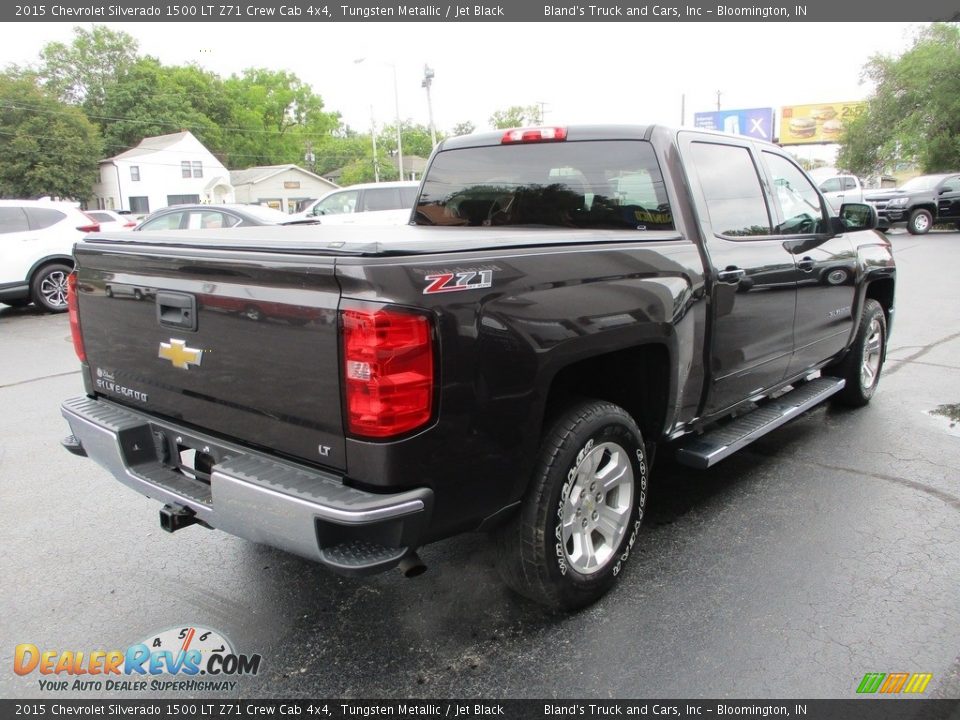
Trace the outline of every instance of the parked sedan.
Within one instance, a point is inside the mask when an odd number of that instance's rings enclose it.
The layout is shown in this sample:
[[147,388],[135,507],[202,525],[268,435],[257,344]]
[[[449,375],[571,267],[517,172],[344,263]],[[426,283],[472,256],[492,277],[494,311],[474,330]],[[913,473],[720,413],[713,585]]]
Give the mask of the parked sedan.
[[141,231],[171,230],[180,229],[215,229],[235,227],[289,224],[290,216],[268,207],[236,204],[225,204],[221,205],[177,205],[158,210],[147,217],[134,230]]
[[122,215],[114,211],[108,210],[87,210],[86,213],[100,224],[100,230],[104,232],[111,231],[126,231],[136,227],[137,223],[131,215]]

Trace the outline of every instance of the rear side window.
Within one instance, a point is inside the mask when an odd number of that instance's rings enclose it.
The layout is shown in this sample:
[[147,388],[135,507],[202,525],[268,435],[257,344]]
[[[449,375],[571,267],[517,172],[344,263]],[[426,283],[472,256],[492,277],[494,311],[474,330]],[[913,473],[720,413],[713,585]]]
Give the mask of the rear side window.
[[398,188],[379,188],[365,190],[363,196],[362,211],[378,211],[400,209],[403,207]]
[[402,208],[412,208],[416,202],[419,187],[405,187],[400,189]]
[[759,176],[748,149],[744,147],[700,142],[693,142],[691,149],[697,172],[706,202],[712,228],[715,233],[732,237],[771,235],[771,224]]
[[26,215],[21,207],[0,207],[0,234],[27,231],[29,228]]
[[36,230],[47,228],[63,220],[67,216],[63,213],[56,210],[45,208],[25,208],[29,223],[31,229]]
[[436,156],[426,177],[416,210],[415,223],[425,225],[468,226],[550,226],[584,229],[665,230],[675,228],[661,173],[651,145],[644,141],[581,141],[467,148],[445,151]]

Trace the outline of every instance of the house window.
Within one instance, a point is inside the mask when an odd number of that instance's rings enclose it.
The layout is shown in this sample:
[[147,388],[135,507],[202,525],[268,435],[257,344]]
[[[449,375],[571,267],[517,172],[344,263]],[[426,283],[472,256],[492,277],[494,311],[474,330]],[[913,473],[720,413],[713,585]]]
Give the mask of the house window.
[[184,194],[180,195],[167,195],[167,206],[171,206],[185,204],[200,204],[200,196],[197,194]]
[[182,161],[181,166],[182,178],[191,178],[191,165],[190,161]]
[[137,182],[141,180],[139,166],[130,166],[130,173],[131,181]]
[[131,196],[129,199],[130,210],[132,214],[146,214],[150,212],[149,205],[149,198],[146,196]]
[[203,178],[202,161],[192,161],[192,173],[194,178]]

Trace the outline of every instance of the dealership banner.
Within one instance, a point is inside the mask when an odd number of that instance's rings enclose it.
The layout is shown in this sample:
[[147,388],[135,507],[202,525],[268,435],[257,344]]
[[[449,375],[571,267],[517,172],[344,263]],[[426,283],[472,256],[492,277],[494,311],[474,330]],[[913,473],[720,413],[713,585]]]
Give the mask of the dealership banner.
[[783,106],[781,110],[779,128],[779,141],[781,145],[823,144],[840,142],[846,125],[854,118],[866,111],[866,101],[846,101],[844,102],[830,102],[806,105]]
[[774,112],[772,108],[753,108],[751,109],[723,110],[712,112],[699,112],[694,114],[694,126],[699,129],[713,130],[769,141],[774,140],[773,125]]

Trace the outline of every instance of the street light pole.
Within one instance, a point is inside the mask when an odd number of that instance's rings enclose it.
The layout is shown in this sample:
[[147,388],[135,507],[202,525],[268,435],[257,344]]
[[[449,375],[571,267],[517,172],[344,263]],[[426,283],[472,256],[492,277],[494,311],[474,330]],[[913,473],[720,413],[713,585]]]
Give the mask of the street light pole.
[[422,87],[426,89],[427,99],[428,105],[429,123],[432,147],[435,147],[437,143],[436,138],[436,134],[432,108],[431,89],[433,79],[435,75],[434,70],[427,65],[424,65],[424,78],[422,82]]
[[[395,114],[397,141],[398,169],[401,181],[404,175],[401,130],[401,122],[399,108],[399,100],[397,71],[396,64],[384,61],[380,61],[384,64],[392,68],[393,72],[395,103]],[[362,63],[367,59],[364,57],[353,60],[356,65]]]
[[370,107],[371,117],[371,134],[373,158],[373,165],[375,177],[375,182],[380,183],[378,158],[377,157],[376,132],[376,128],[373,107],[372,103]]
[[396,65],[392,63],[387,63],[393,68],[395,99],[396,128],[397,138],[399,180],[404,180],[403,155],[401,133],[401,122],[399,108],[399,98],[398,91],[397,70]]

